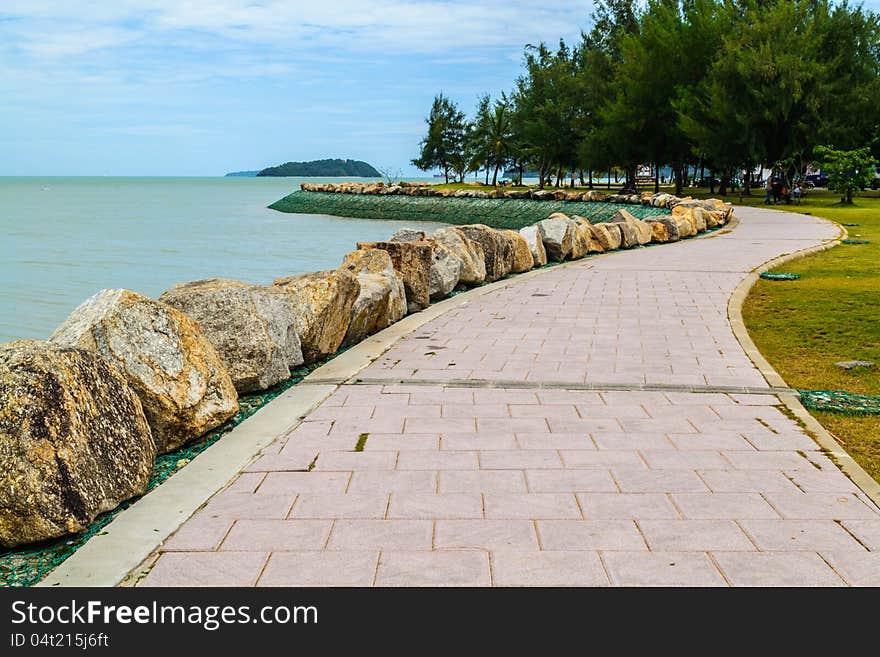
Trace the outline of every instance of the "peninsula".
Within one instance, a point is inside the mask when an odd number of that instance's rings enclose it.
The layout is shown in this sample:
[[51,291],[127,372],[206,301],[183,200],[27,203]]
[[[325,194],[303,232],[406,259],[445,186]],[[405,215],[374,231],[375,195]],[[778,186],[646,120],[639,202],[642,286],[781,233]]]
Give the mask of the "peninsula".
[[324,159],[307,162],[288,162],[278,166],[265,168],[255,175],[262,177],[270,176],[275,177],[363,177],[380,178],[382,174],[366,162],[347,159]]

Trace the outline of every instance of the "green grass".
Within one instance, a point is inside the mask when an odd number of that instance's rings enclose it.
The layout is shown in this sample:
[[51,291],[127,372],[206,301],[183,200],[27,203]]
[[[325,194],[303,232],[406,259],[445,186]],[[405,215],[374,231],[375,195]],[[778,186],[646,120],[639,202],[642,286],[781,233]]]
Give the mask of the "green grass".
[[369,437],[369,433],[360,433],[356,445],[354,449],[355,452],[363,452],[367,441]]
[[[868,245],[845,245],[787,263],[778,270],[802,275],[799,280],[787,282],[759,280],[744,304],[744,320],[752,338],[760,350],[790,386],[802,389],[844,390],[855,394],[880,395],[880,254],[880,199],[875,193],[857,197],[853,206],[841,206],[837,195],[814,191],[800,206],[779,206],[779,209],[808,213],[844,224],[860,224],[847,229],[851,238],[870,240]],[[880,416],[856,416],[817,411],[812,414],[837,437],[855,459],[876,479],[880,480]],[[834,365],[841,360],[869,360],[879,364],[877,368],[846,371]],[[744,197],[743,204],[761,206],[762,197]]]
[[481,223],[496,228],[518,229],[544,219],[554,212],[581,215],[596,223],[606,220],[619,209],[625,209],[638,218],[669,213],[665,209],[643,206],[588,202],[542,201],[527,199],[487,199],[401,196],[391,195],[384,196],[296,191],[268,207],[283,212],[388,220],[440,222],[459,225]]

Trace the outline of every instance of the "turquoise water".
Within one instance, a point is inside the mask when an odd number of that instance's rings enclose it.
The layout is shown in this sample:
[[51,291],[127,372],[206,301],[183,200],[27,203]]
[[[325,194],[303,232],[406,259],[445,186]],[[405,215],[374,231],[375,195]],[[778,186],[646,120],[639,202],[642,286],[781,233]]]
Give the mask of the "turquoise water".
[[[267,283],[278,277],[338,267],[344,254],[355,249],[357,241],[385,239],[401,227],[402,223],[279,213],[264,207],[294,190],[303,179],[289,178],[0,178],[0,341],[24,338],[46,338],[80,302],[103,287],[123,287],[154,297],[175,283],[209,277],[232,278],[254,283]],[[434,225],[412,222],[411,226],[430,228]],[[312,183],[334,180],[309,178]]]

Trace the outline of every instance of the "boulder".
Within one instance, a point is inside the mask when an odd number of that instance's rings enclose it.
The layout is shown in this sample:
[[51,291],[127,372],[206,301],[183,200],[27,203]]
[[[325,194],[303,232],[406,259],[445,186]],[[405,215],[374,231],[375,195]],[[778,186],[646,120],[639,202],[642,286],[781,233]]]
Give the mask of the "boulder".
[[461,231],[470,239],[480,244],[483,250],[486,273],[486,280],[490,282],[498,280],[511,272],[514,266],[515,246],[514,240],[502,232],[481,224],[460,226]]
[[342,344],[347,345],[354,344],[398,321],[406,315],[407,305],[403,282],[394,269],[390,256],[386,251],[378,249],[365,249],[346,254],[342,267],[356,276],[360,285],[358,297],[352,306],[349,325]]
[[358,243],[358,249],[380,249],[388,252],[396,272],[403,282],[407,301],[408,312],[417,312],[427,307],[430,303],[430,273],[432,262],[432,245],[425,241],[412,241],[410,242],[368,242]]
[[531,198],[533,199],[542,201],[547,200],[555,200],[555,192],[551,190],[532,190],[531,193]]
[[477,242],[468,238],[461,230],[455,227],[437,229],[430,237],[433,242],[441,245],[454,254],[462,263],[459,280],[463,285],[477,285],[483,283],[486,278],[485,258],[482,246]]
[[589,223],[583,224],[579,219],[585,221],[582,217],[568,219],[572,225],[573,235],[572,248],[569,257],[573,260],[582,258],[589,254],[591,239]]
[[400,242],[421,241],[426,239],[426,232],[407,228],[402,228],[395,232],[389,240],[392,242]]
[[606,195],[602,192],[595,190],[591,190],[586,192],[583,199],[592,202],[602,202],[606,200]]
[[652,231],[652,242],[665,243],[678,241],[680,237],[677,223],[673,217],[669,215],[659,215],[646,218],[645,221]]
[[533,258],[533,267],[540,267],[547,264],[547,254],[540,233],[538,225],[536,224],[519,229],[520,235],[526,240]]
[[538,230],[549,260],[560,262],[568,257],[571,252],[574,238],[574,229],[568,216],[559,213],[555,213],[548,218],[537,223]]
[[688,221],[692,227],[692,235],[706,230],[706,224],[704,215],[701,207],[689,204],[681,204],[672,209],[672,215],[677,218],[681,217]]
[[185,283],[174,286],[161,295],[158,300],[177,309],[195,320],[217,351],[231,377],[236,390],[240,393],[264,390],[290,377],[291,369],[303,364],[303,356],[294,313],[284,297],[264,288],[228,279],[210,279]]
[[620,248],[622,239],[621,232],[616,224],[598,223],[592,225],[591,229],[593,237],[601,246],[606,251],[614,250]]
[[117,366],[139,397],[159,453],[167,453],[223,423],[238,411],[238,397],[231,378],[223,361],[196,321],[172,307],[127,290],[104,289],[85,301],[53,333],[50,340],[56,344],[90,350]]
[[695,223],[689,217],[682,214],[672,215],[672,219],[675,221],[680,238],[687,238],[696,235]]
[[629,211],[621,209],[616,212],[608,219],[608,223],[617,223],[622,233],[624,248],[629,248],[650,243],[652,236],[652,230],[642,221],[633,216]]
[[[431,300],[435,301],[447,297],[459,282],[463,263],[450,249],[431,239],[426,240],[433,248],[431,265],[429,275],[429,295]],[[391,241],[402,242],[425,241],[425,232],[403,229],[393,235]]]
[[124,501],[147,491],[157,450],[139,400],[120,371],[94,352],[31,340],[0,344],[0,546],[9,547],[56,537],[86,529],[98,514],[111,510]]
[[272,291],[285,296],[296,319],[296,329],[301,341],[304,360],[309,364],[335,354],[348,331],[353,306],[359,295],[360,289],[357,277],[349,271],[341,269],[329,270],[276,279],[272,286]]
[[518,231],[512,230],[501,231],[513,240],[514,246],[514,259],[512,273],[522,273],[531,270],[534,265],[534,259],[529,244],[526,240]]
[[577,224],[577,228],[581,235],[586,247],[588,253],[601,253],[605,250],[596,238],[592,229],[592,225],[590,221],[583,216],[573,215],[572,219]]

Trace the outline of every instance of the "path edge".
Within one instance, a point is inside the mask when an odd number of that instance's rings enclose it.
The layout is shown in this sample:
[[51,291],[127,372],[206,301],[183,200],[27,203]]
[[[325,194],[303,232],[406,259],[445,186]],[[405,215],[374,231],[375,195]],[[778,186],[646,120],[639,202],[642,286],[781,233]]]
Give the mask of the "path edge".
[[[734,335],[747,355],[772,388],[790,388],[785,381],[758,349],[748,332],[742,314],[744,303],[761,274],[782,264],[831,249],[840,245],[847,236],[846,228],[832,221],[809,215],[813,219],[820,219],[836,226],[840,232],[837,237],[826,240],[821,244],[773,258],[752,270],[737,286],[728,301],[728,319]],[[826,451],[835,463],[873,503],[880,507],[880,484],[869,475],[846,451],[833,435],[803,406],[798,395],[789,393],[782,393],[777,396],[782,403],[801,423],[822,449]]]

